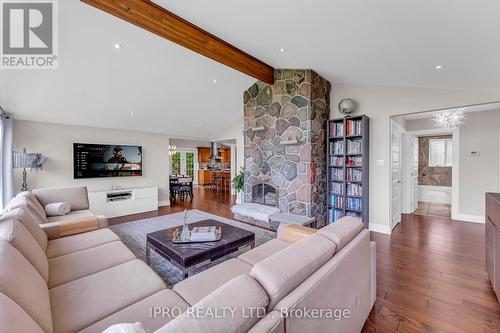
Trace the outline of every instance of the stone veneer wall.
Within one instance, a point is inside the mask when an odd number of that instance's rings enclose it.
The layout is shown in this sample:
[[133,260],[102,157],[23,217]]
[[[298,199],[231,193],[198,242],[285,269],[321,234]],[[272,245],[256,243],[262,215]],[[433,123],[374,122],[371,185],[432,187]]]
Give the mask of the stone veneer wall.
[[[278,188],[279,206],[282,212],[316,218],[318,227],[324,225],[326,210],[326,122],[329,117],[331,84],[312,70],[276,69],[274,86],[259,81],[244,92],[245,181],[244,202],[252,202],[252,186],[258,183],[267,182]],[[289,145],[281,144],[285,140],[297,140],[299,144]],[[264,130],[256,130],[262,126]]]

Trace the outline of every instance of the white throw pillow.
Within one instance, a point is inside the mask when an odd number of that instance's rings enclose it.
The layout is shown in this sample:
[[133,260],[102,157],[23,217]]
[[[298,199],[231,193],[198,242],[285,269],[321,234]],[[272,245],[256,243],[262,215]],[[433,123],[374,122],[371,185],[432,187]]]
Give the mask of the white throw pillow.
[[145,328],[141,323],[137,322],[132,324],[128,323],[112,325],[102,332],[103,333],[149,333],[150,331]]
[[69,214],[71,210],[71,206],[70,203],[66,202],[62,202],[58,203],[54,203],[48,204],[45,207],[45,212],[47,216],[61,216]]

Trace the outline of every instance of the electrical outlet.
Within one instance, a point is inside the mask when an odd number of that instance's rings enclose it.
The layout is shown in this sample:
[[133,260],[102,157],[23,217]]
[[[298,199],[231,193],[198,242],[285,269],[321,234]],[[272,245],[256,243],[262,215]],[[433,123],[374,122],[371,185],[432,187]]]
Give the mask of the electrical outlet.
[[469,152],[469,156],[480,156],[480,151],[476,150],[478,151],[471,151]]

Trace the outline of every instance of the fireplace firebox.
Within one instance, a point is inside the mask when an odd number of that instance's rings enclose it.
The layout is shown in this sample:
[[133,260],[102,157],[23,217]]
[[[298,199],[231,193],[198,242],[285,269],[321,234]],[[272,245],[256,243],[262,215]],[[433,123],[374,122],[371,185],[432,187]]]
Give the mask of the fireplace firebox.
[[252,186],[252,202],[271,206],[278,207],[278,197],[277,188],[267,183],[260,183]]

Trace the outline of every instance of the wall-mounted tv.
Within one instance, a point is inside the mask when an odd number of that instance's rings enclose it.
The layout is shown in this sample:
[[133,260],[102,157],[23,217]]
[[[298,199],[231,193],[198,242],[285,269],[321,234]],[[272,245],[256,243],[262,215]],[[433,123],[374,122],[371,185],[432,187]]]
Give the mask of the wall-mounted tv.
[[109,177],[138,176],[142,176],[142,146],[113,145],[95,144],[73,143],[74,177],[76,179],[88,178]]

